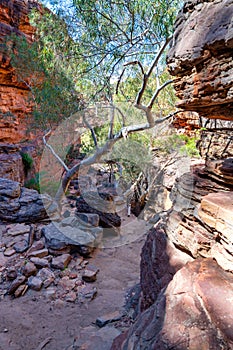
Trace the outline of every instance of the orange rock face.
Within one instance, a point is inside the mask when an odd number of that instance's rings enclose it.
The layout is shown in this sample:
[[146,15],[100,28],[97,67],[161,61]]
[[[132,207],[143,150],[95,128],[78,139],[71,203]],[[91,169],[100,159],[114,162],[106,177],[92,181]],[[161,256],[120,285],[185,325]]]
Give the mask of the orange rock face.
[[32,41],[35,29],[30,25],[28,15],[32,8],[40,8],[38,3],[36,1],[20,0],[0,0],[1,7],[0,8],[0,142],[5,142],[16,143],[27,140],[33,139],[33,133],[27,133],[27,118],[29,118],[32,111],[32,102],[30,102],[30,95],[28,87],[24,83],[20,81],[11,65],[9,57],[5,53],[3,43],[7,35],[14,33],[18,35],[24,35],[28,41]]

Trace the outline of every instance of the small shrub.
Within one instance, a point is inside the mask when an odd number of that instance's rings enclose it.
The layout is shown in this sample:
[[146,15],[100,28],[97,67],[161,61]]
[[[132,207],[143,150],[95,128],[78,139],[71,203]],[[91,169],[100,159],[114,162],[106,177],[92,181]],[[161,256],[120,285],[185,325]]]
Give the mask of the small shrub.
[[33,164],[33,160],[31,156],[27,153],[22,152],[20,153],[21,155],[24,168],[24,169],[26,175],[31,168],[32,168]]

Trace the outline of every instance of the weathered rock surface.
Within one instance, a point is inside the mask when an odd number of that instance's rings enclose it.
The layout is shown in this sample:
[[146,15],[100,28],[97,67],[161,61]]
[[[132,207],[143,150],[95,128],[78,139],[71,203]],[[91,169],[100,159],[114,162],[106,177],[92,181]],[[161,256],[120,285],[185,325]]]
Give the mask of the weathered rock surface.
[[40,195],[37,191],[28,189],[23,187],[17,182],[1,178],[0,179],[0,220],[11,222],[16,222],[20,223],[25,222],[34,222],[43,220],[48,218],[48,214],[52,216],[57,214],[57,206],[48,195]]
[[177,272],[166,290],[162,290],[158,297],[157,302],[144,312],[129,331],[127,335],[123,335],[120,339],[115,340],[111,349],[116,350],[136,349],[165,350],[172,349],[176,350],[197,349],[209,350],[210,349],[216,350],[220,349],[227,350],[233,348],[233,305],[230,301],[233,296],[233,275],[222,270],[214,260],[210,259],[199,259],[189,263]]
[[162,289],[167,286],[172,279],[175,273],[188,262],[193,261],[193,258],[189,255],[175,248],[174,244],[168,240],[163,228],[158,228],[156,229],[151,229],[144,244],[141,255],[141,263],[140,267],[141,273],[140,280],[142,296],[141,297],[141,310],[145,310],[155,302],[161,290]]
[[[200,116],[201,138],[198,144],[198,149],[205,162],[192,167],[184,174],[177,178],[170,195],[172,206],[166,215],[158,215],[157,221],[161,218],[155,229],[150,231],[142,251],[141,264],[141,307],[142,313],[138,315],[136,322],[130,329],[115,340],[111,350],[142,349],[158,350],[173,349],[182,350],[195,349],[233,349],[232,307],[233,287],[233,243],[232,239],[233,223],[232,207],[233,199],[233,141],[232,137],[233,125],[233,92],[232,87],[233,65],[232,57],[233,39],[232,22],[233,0],[195,0],[186,2],[176,21],[174,37],[168,56],[168,67],[172,75],[176,75],[178,79],[175,85],[176,93],[180,100],[178,105],[186,111],[198,112]],[[182,116],[178,124],[185,126]]]
[[[1,103],[0,108],[0,141],[5,142],[16,143],[29,138],[33,137],[32,133],[27,134],[27,118],[30,114],[32,110],[32,105],[29,101],[29,90],[25,83],[19,80],[11,64],[10,59],[2,48],[0,51],[0,96]],[[19,35],[24,35],[28,41],[32,41],[35,30],[30,24],[28,16],[32,8],[42,9],[41,8],[37,1],[29,0],[1,0],[0,15],[0,43],[3,43],[5,36],[13,33]]]
[[175,85],[176,93],[180,100],[179,106],[187,110],[192,110],[207,118],[215,118],[233,120],[233,91],[232,86],[233,64],[232,58],[233,40],[232,20],[233,4],[232,0],[219,1],[205,0],[197,0],[193,1],[186,1],[176,21],[173,39],[167,60],[169,69],[172,75],[176,75],[179,79]]

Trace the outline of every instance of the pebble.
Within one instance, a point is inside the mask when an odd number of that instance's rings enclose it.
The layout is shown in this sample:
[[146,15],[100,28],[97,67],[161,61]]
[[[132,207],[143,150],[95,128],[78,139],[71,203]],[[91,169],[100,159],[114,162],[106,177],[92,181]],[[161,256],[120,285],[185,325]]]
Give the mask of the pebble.
[[7,257],[9,257],[13,256],[16,252],[13,248],[9,248],[4,251],[4,255]]
[[35,265],[31,262],[27,262],[22,268],[22,274],[26,276],[27,277],[29,277],[33,275],[36,275],[37,271],[37,269]]
[[17,272],[16,268],[12,266],[13,267],[9,267],[7,270],[7,274],[6,274],[8,279],[11,280],[13,280],[17,278]]
[[70,254],[64,254],[60,256],[58,256],[52,259],[51,266],[52,267],[56,269],[58,269],[62,270],[66,268],[69,264],[72,258]]
[[95,282],[97,278],[97,274],[99,271],[99,269],[93,265],[88,265],[84,271],[82,275],[82,279],[86,282]]
[[117,311],[109,313],[97,318],[96,321],[96,325],[101,328],[102,327],[103,327],[107,324],[112,322],[119,321],[121,319],[122,315],[119,311]]
[[28,286],[32,289],[36,291],[39,291],[42,287],[43,282],[42,281],[39,277],[30,277],[28,280]]
[[20,224],[15,224],[17,225],[13,225],[7,230],[7,234],[13,236],[21,235],[27,233],[31,232],[30,231],[30,225]]
[[6,264],[7,260],[3,253],[1,251],[0,254],[0,267],[2,267]]
[[65,300],[68,302],[75,302],[77,298],[77,296],[75,292],[73,291],[70,292],[66,295]]
[[18,297],[25,294],[28,288],[28,286],[24,284],[23,284],[19,286],[14,293],[14,296],[17,297]]
[[18,253],[22,253],[26,251],[28,249],[28,245],[27,241],[23,240],[25,241],[22,241],[18,242],[13,245],[14,250]]
[[30,260],[32,263],[36,265],[36,267],[41,268],[49,267],[49,263],[47,259],[45,258],[31,257]]
[[44,248],[45,249],[36,250],[31,252],[27,254],[29,258],[30,257],[35,257],[42,258],[46,256],[48,256],[48,249]]
[[32,245],[28,250],[27,255],[30,255],[32,252],[42,250],[44,247],[44,243],[41,239],[40,241],[37,241],[32,244]]
[[8,294],[13,294],[19,286],[25,282],[26,281],[26,277],[22,275],[21,275],[17,277],[11,284],[8,289]]

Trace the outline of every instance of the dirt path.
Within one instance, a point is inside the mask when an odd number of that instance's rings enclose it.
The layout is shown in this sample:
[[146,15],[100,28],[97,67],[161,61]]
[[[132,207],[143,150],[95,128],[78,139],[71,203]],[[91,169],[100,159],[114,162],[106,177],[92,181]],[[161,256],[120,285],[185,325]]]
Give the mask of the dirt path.
[[[130,241],[137,237],[136,241],[126,244],[128,240],[124,238],[122,246],[114,247],[117,244],[113,243],[113,247],[109,248],[100,249],[96,251],[90,261],[90,263],[94,263],[100,270],[97,279],[94,283],[98,291],[96,298],[90,302],[79,305],[58,300],[48,300],[41,292],[29,291],[23,296],[17,299],[12,299],[6,296],[0,303],[0,350],[62,350],[69,349],[108,350],[110,347],[111,339],[117,335],[118,331],[114,328],[103,327],[96,335],[97,328],[94,325],[96,318],[103,315],[117,310],[122,311],[127,290],[134,285],[139,282],[140,252],[145,239],[145,233],[149,228],[144,222],[140,221],[125,218],[123,229],[124,237],[130,237]],[[81,347],[75,346],[80,339],[86,344]]]

